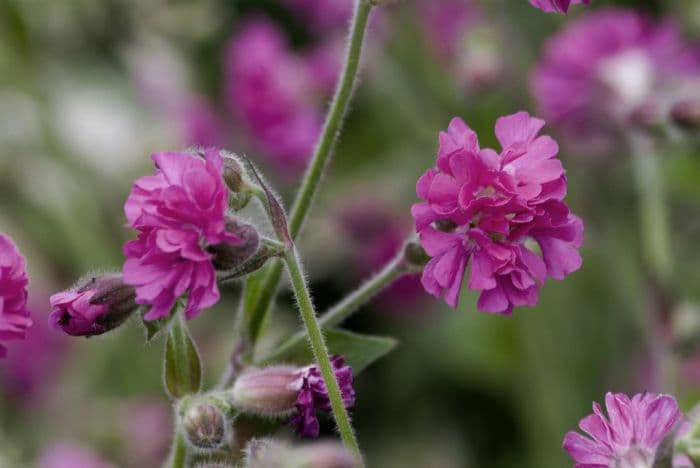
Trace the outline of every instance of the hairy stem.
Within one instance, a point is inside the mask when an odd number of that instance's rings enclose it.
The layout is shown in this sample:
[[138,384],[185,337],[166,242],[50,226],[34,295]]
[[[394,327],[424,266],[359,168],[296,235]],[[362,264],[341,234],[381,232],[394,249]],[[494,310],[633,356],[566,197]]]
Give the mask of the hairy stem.
[[[383,268],[354,291],[319,317],[319,324],[324,329],[332,327],[341,323],[356,312],[359,308],[371,300],[395,280],[404,274],[414,272],[405,264],[403,249],[388,263]],[[261,362],[274,362],[282,357],[306,338],[306,331],[302,330],[292,336],[277,348],[268,356],[264,358]]]
[[308,334],[310,344],[316,361],[319,367],[328,392],[333,414],[342,440],[346,447],[356,455],[359,464],[362,465],[362,456],[350,420],[348,413],[344,405],[339,385],[331,363],[326,344],[318,322],[304,274],[295,249],[291,249],[285,254],[284,258],[296,298],[301,317]]
[[[289,228],[292,239],[296,239],[301,230],[321,181],[323,171],[329,160],[341,130],[342,125],[355,84],[367,25],[372,6],[368,0],[356,0],[355,11],[350,28],[350,33],[344,66],[318,142],[291,211],[289,221]],[[275,261],[270,267],[262,271],[262,285],[249,305],[252,309],[248,314],[260,323],[253,324],[255,329],[259,329],[274,297],[281,277],[283,267],[281,261]],[[253,342],[258,337],[252,336]]]
[[173,443],[169,457],[168,461],[165,466],[169,468],[185,468],[186,464],[186,444],[182,435],[180,429],[178,429],[174,436]]

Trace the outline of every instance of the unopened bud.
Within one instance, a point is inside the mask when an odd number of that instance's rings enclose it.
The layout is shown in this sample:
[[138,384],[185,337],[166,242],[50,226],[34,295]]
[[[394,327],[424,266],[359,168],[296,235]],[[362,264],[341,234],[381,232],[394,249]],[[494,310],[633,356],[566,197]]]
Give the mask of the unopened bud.
[[350,452],[339,443],[335,442],[317,442],[295,447],[291,447],[281,443],[270,440],[257,441],[253,439],[246,449],[246,468],[356,468],[360,465]]
[[91,277],[74,288],[54,294],[50,299],[52,310],[49,319],[54,328],[59,329],[72,336],[88,336],[100,335],[121,325],[138,307],[135,301],[135,289],[131,286],[124,283],[120,274],[113,273]]
[[234,192],[239,192],[243,188],[245,183],[244,178],[244,171],[236,156],[231,154],[223,154],[223,178],[229,189]]
[[208,247],[208,251],[213,254],[212,260],[216,269],[220,271],[230,270],[237,267],[242,264],[256,252],[259,246],[259,238],[256,228],[250,225],[241,223],[233,219],[228,219],[226,225],[226,230],[239,238],[242,242],[237,244],[225,243],[218,244]]
[[300,369],[290,366],[280,366],[269,367],[262,369],[251,369],[242,373],[233,386],[233,401],[240,411],[269,416],[283,416],[291,413],[295,408],[295,404],[298,394],[298,389],[295,385],[299,378]]
[[203,449],[214,449],[220,446],[224,438],[225,432],[225,418],[219,409],[213,405],[205,404],[197,404],[187,409],[183,418],[182,425],[188,440],[193,446]]
[[695,130],[700,130],[700,99],[687,99],[678,102],[673,105],[671,109],[671,116],[674,122],[680,127],[686,130],[692,131]]
[[430,259],[429,255],[425,251],[423,247],[417,241],[409,241],[404,247],[404,260],[407,267],[412,270],[421,271]]
[[657,131],[661,131],[664,123],[661,110],[657,102],[650,101],[640,105],[633,110],[629,117],[629,122],[636,127],[644,130]]

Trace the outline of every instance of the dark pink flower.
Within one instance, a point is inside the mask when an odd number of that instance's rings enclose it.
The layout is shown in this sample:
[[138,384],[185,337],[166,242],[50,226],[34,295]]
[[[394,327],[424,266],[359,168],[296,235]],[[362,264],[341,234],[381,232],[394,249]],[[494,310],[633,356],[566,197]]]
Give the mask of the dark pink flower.
[[307,64],[307,58],[290,50],[282,31],[270,21],[260,18],[255,18],[243,23],[231,41],[225,59],[226,100],[229,108],[246,132],[252,143],[262,154],[284,169],[299,169],[304,167],[311,155],[323,122],[323,104],[326,97],[328,77],[331,73],[326,68],[320,76],[323,89],[316,88],[317,82],[311,72],[317,73],[319,66],[327,67],[328,60],[324,58],[323,65],[319,65],[319,58],[313,59],[311,68]]
[[[315,413],[317,409],[330,412],[331,406],[326,386],[324,382],[319,367],[314,364],[301,369],[298,373],[295,381],[290,387],[299,392],[296,401],[297,415],[292,419],[291,423],[299,435],[305,437],[318,437],[320,428],[318,420]],[[351,407],[355,401],[355,393],[352,385],[353,379],[351,366],[345,366],[345,359],[341,356],[333,356],[331,359],[335,374],[338,382],[345,407]]]
[[453,119],[447,132],[441,132],[436,168],[428,170],[417,182],[417,194],[424,202],[413,205],[412,212],[421,243],[431,259],[424,269],[422,281],[426,290],[437,297],[444,295],[447,303],[455,308],[467,266],[470,270],[468,285],[469,289],[482,291],[477,306],[483,311],[510,314],[514,306],[534,306],[538,299],[538,289],[548,276],[559,280],[581,267],[581,258],[578,252],[583,240],[583,224],[562,201],[566,193],[566,180],[562,165],[557,158],[558,146],[549,136],[538,134],[545,122],[524,112],[501,118],[496,122],[496,135],[503,148],[500,154],[491,149],[480,149],[476,134],[459,118]]
[[212,257],[208,247],[224,243],[240,245],[241,239],[226,230],[228,190],[222,178],[223,165],[219,150],[211,148],[205,151],[204,158],[188,153],[166,152],[154,153],[152,157],[158,167],[155,175],[141,177],[135,181],[125,205],[125,211],[129,226],[139,232],[137,239],[128,242],[123,249],[127,259],[123,268],[124,282],[136,287],[137,303],[152,306],[145,318],[149,321],[167,316],[178,298],[187,292],[186,317],[193,318],[203,309],[213,305],[220,299]]
[[52,309],[49,320],[54,329],[60,330],[72,336],[93,336],[102,334],[122,324],[136,308],[134,287],[124,284],[120,274],[104,274],[92,278],[79,287],[51,295],[50,302]]
[[590,4],[591,0],[529,0],[530,4],[546,12],[567,13],[570,5],[581,4]]
[[12,240],[7,236],[0,233],[0,357],[6,357],[7,349],[1,342],[12,340],[23,339],[26,331],[32,324],[27,306],[27,296],[28,277],[26,271],[25,259],[19,252]]
[[638,394],[631,398],[624,394],[607,393],[605,400],[608,416],[606,417],[598,403],[593,404],[594,413],[582,419],[578,425],[588,436],[573,431],[566,434],[563,444],[564,448],[573,459],[577,468],[652,467],[657,455],[666,455],[657,452],[663,440],[675,430],[682,419],[682,415],[673,396],[646,393]]
[[619,130],[641,109],[665,107],[683,93],[682,83],[700,78],[700,49],[689,45],[682,40],[678,26],[670,21],[659,23],[635,10],[605,9],[590,14],[568,25],[565,29],[548,40],[543,55],[532,74],[531,85],[535,97],[544,116],[560,127],[575,142],[581,143],[592,152],[604,152],[614,148]]

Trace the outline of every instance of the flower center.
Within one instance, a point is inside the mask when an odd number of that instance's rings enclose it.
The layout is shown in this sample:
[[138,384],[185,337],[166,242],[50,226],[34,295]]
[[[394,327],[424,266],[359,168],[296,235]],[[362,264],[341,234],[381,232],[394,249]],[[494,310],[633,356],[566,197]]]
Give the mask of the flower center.
[[629,447],[629,450],[616,460],[612,466],[612,468],[651,468],[653,463],[653,457],[645,451],[637,447]]

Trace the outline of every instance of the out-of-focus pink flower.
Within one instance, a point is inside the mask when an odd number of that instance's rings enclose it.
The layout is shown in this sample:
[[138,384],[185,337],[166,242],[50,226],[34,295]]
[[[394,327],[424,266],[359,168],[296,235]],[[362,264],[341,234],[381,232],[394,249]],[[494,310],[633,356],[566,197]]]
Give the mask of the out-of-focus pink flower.
[[[338,221],[342,236],[349,242],[350,259],[358,276],[364,278],[378,271],[384,266],[402,249],[409,227],[404,225],[402,217],[397,216],[398,211],[376,197],[352,199],[340,207],[338,213]],[[400,277],[379,295],[374,302],[380,309],[401,315],[418,311],[423,303],[420,299],[425,297],[420,281],[420,276],[417,274]]]
[[[482,311],[510,314],[515,306],[534,306],[538,299],[538,289],[548,276],[559,280],[582,266],[578,250],[583,241],[583,225],[580,219],[571,213],[563,200],[566,193],[566,180],[562,165],[557,158],[558,144],[548,136],[538,134],[545,122],[524,112],[500,118],[496,124],[496,135],[503,149],[500,154],[491,149],[480,149],[476,134],[459,118],[453,119],[447,132],[441,132],[436,168],[428,170],[417,182],[417,195],[425,201],[414,205],[412,211],[421,243],[431,258],[423,271],[422,282],[426,290],[437,297],[444,295],[447,303],[456,308],[465,270],[471,261],[468,288],[481,291],[477,306]],[[534,244],[538,245],[541,256],[536,253]]]
[[323,93],[315,87],[315,81],[309,72],[313,69],[306,65],[306,58],[289,50],[285,37],[273,23],[263,18],[255,18],[244,22],[231,40],[225,60],[226,82],[226,101],[231,112],[236,116],[257,149],[272,162],[285,169],[302,169],[311,155],[323,121],[322,103]]
[[700,78],[700,49],[691,47],[682,40],[678,26],[670,21],[659,23],[634,10],[606,9],[589,14],[571,24],[547,41],[544,53],[531,77],[531,87],[545,118],[562,128],[571,139],[590,152],[603,152],[614,148],[619,131],[638,110],[651,106],[663,106],[670,95],[681,89],[680,84],[688,80]]
[[591,0],[529,0],[530,4],[546,12],[567,13],[570,5],[581,4],[590,4]]
[[85,447],[75,443],[69,442],[54,442],[46,447],[42,450],[37,463],[38,468],[114,468],[114,466],[106,461],[99,455],[93,451]]
[[166,457],[172,433],[172,414],[169,405],[165,404],[160,400],[154,399],[135,399],[127,402],[120,410],[119,418],[121,430],[125,444],[125,448],[130,460],[138,460],[138,465],[143,467],[158,466]]
[[450,59],[459,53],[468,33],[469,29],[481,20],[481,12],[473,0],[422,0],[419,4],[419,11],[423,29],[431,44],[441,58]]
[[9,398],[22,403],[33,404],[52,391],[51,383],[60,372],[62,362],[66,355],[68,342],[49,328],[47,317],[41,313],[42,309],[30,305],[35,321],[25,339],[14,344],[12,353],[7,356],[7,361],[0,368],[2,374],[0,386],[7,390]]
[[320,32],[325,32],[345,26],[349,21],[352,15],[354,1],[350,0],[282,0],[291,10],[298,19],[316,30]]
[[598,403],[593,404],[594,413],[582,419],[579,424],[580,429],[586,433],[588,437],[573,431],[567,433],[564,439],[563,446],[576,463],[575,467],[653,467],[656,456],[666,454],[657,454],[660,444],[678,425],[682,419],[682,415],[673,396],[645,393],[636,395],[630,399],[627,395],[607,393],[605,401],[607,412],[607,418]]
[[125,205],[125,211],[129,226],[139,232],[138,238],[127,243],[123,249],[127,259],[123,268],[124,282],[136,287],[137,303],[152,306],[145,316],[146,320],[153,320],[167,316],[178,297],[188,292],[185,314],[188,319],[195,317],[202,309],[215,305],[219,297],[212,257],[207,247],[220,244],[241,244],[241,239],[226,230],[228,190],[222,178],[223,165],[219,150],[211,148],[204,152],[204,158],[188,153],[162,152],[151,155],[157,166],[156,175],[137,178]]
[[13,241],[7,236],[0,232],[0,357],[6,357],[7,349],[1,342],[12,340],[23,339],[27,330],[32,324],[27,306],[27,299],[28,295],[27,288],[29,282],[26,270],[25,259],[19,252]]
[[186,100],[182,107],[177,113],[175,118],[180,120],[181,130],[185,145],[207,147],[213,146],[218,147],[224,145],[226,138],[226,127],[221,117],[214,106],[203,97],[199,96],[193,96]]

